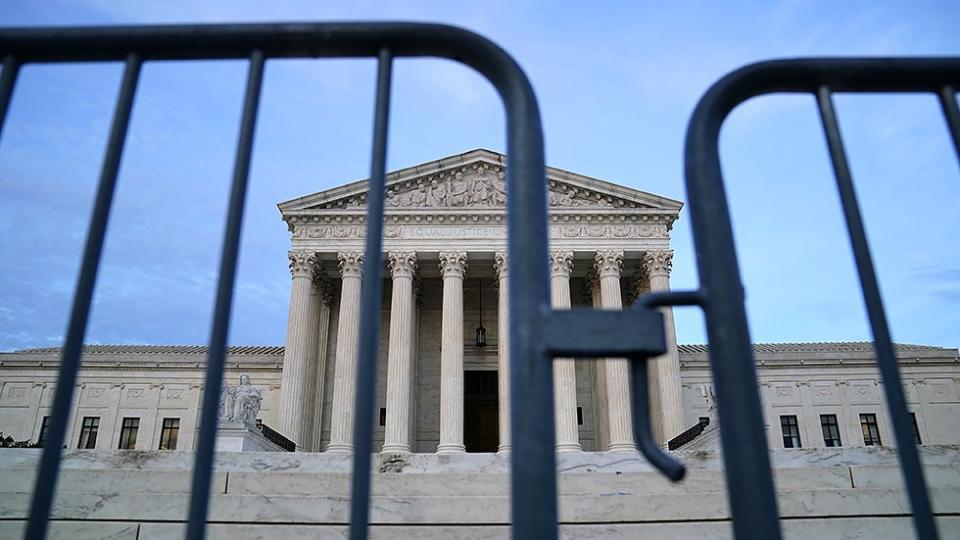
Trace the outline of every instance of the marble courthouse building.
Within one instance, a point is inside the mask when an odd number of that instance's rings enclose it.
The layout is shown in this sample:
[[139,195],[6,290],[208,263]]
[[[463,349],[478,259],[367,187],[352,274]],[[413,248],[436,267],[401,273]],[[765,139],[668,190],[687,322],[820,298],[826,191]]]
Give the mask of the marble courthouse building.
[[[452,454],[509,451],[507,288],[504,155],[485,150],[476,150],[390,173],[388,179],[384,285],[374,427],[378,451]],[[352,452],[353,408],[365,222],[366,182],[361,181],[280,203],[279,210],[291,233],[289,264],[292,279],[286,346],[229,348],[226,379],[233,384],[245,373],[263,392],[259,420],[294,442],[300,452]],[[683,206],[680,202],[551,167],[549,171],[551,289],[554,306],[619,309],[644,292],[668,289],[672,260],[669,233]],[[67,442],[69,448],[192,449],[203,388],[204,346],[94,346],[86,347]],[[869,343],[756,344],[755,353],[770,447],[889,446],[892,441],[872,349]],[[560,359],[555,364],[557,452],[633,451],[626,362],[621,359],[580,360]],[[926,445],[960,444],[960,361],[957,350],[917,345],[896,346],[918,441]],[[710,379],[706,347],[676,344],[672,313],[665,309],[668,352],[650,364],[655,437],[664,444],[711,416]],[[0,431],[19,439],[42,440],[56,381],[59,350],[52,348],[0,353]]]
[[[384,450],[449,453],[509,449],[507,282],[504,155],[478,150],[398,171],[389,176],[384,244],[388,281],[383,303],[379,402]],[[279,204],[292,235],[290,266],[293,279],[278,417],[279,431],[305,448],[351,451],[355,386],[356,334],[359,318],[366,183],[362,181]],[[682,206],[679,202],[552,168],[549,176],[551,288],[555,307],[588,306],[617,309],[641,292],[668,289],[671,264],[670,230]],[[633,449],[626,360],[592,361],[558,360],[555,367],[557,450],[562,451]],[[655,428],[660,439],[669,439],[684,430],[680,372],[672,318],[668,311],[669,352],[653,364]],[[475,339],[480,326],[486,340]]]

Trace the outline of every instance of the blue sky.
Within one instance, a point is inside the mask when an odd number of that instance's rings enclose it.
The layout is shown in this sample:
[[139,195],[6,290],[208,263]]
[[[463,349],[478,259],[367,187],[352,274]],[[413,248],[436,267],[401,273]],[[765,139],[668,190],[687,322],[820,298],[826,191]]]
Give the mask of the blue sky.
[[[0,20],[5,26],[230,22],[234,21],[415,20],[453,23],[489,36],[511,52],[530,76],[541,104],[548,164],[682,200],[682,138],[693,106],[713,81],[741,65],[766,58],[823,55],[958,55],[960,6],[957,2],[463,2],[170,2],[6,2]],[[205,343],[208,337],[225,207],[245,72],[240,62],[147,63],[141,79],[88,334],[90,343]],[[735,111],[724,128],[721,146],[753,337],[757,342],[870,340],[814,101],[806,95],[756,98]],[[28,66],[22,71],[0,145],[0,350],[61,344],[120,71],[118,64]],[[896,341],[955,347],[960,345],[960,255],[959,250],[960,171],[935,99],[930,96],[838,96],[837,105]],[[269,61],[258,125],[231,336],[234,344],[281,344],[284,339],[290,282],[285,260],[290,238],[275,206],[278,202],[361,178],[368,175],[375,65],[372,60]],[[503,112],[493,90],[469,69],[442,60],[401,60],[396,69],[388,163],[392,170],[479,147],[504,150]],[[689,219],[683,213],[674,230],[674,289],[696,287]],[[680,343],[704,342],[703,321],[695,309],[676,312]]]

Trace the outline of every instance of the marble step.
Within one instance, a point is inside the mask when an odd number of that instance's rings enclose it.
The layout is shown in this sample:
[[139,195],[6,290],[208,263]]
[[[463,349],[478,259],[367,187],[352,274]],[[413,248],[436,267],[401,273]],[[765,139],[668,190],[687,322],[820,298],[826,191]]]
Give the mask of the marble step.
[[[674,484],[655,472],[569,472],[558,476],[559,493],[567,495],[664,494],[723,492],[725,488],[722,471],[710,469],[692,469],[683,481]],[[350,490],[350,475],[346,473],[293,472],[271,471],[218,471],[213,474],[212,492],[242,495],[305,495],[349,496]],[[509,480],[506,473],[414,473],[374,473],[372,493],[376,496],[501,496],[509,493]],[[190,491],[190,470],[64,468],[57,483],[59,491],[100,493],[113,491],[171,493],[186,493]],[[855,487],[901,487],[901,471],[896,467],[867,465],[776,469],[775,482],[780,490],[803,489],[839,489]],[[21,466],[6,470],[0,477],[0,493],[31,492],[36,469]],[[935,487],[960,486],[960,465],[930,465],[925,468],[928,485]]]
[[[561,540],[622,540],[640,538],[656,538],[660,540],[701,540],[730,539],[730,521],[696,522],[591,524],[566,524],[559,527]],[[780,522],[785,538],[830,538],[884,540],[897,540],[914,537],[909,517],[838,517],[827,519],[788,519]],[[49,540],[101,539],[122,540],[182,540],[186,526],[181,523],[145,523],[94,521],[51,521]],[[313,540],[347,540],[348,528],[344,525],[292,524],[232,524],[212,523],[207,526],[207,537],[211,540]],[[508,540],[510,536],[508,525],[434,525],[428,526],[406,525],[375,525],[370,528],[370,539],[411,540]],[[944,516],[937,519],[941,537],[946,538],[960,538],[960,517]],[[25,521],[2,521],[0,525],[0,538],[22,538]]]
[[[560,497],[560,521],[570,523],[607,523],[661,521],[697,521],[727,519],[728,509],[725,492],[696,493],[627,494],[607,495],[575,495]],[[510,499],[506,496],[384,496],[371,498],[371,522],[389,524],[509,524]],[[327,495],[299,496],[214,494],[211,498],[210,521],[232,523],[311,523],[346,524],[349,516],[349,497]],[[120,490],[102,493],[62,492],[57,497],[52,515],[53,519],[98,520],[181,521],[186,515],[189,497],[176,493],[127,492]],[[909,514],[907,502],[901,490],[892,488],[849,488],[845,489],[789,490],[780,492],[779,507],[783,518],[850,516],[895,516]],[[29,493],[8,493],[0,499],[0,519],[26,519],[30,501]],[[931,488],[935,513],[940,514],[960,514],[960,488]]]

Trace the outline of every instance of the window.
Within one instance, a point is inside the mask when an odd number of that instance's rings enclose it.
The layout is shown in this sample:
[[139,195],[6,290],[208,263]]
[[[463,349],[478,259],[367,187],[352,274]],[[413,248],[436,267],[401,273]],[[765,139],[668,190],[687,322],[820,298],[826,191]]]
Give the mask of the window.
[[797,419],[795,415],[780,416],[784,448],[801,448],[801,443]]
[[120,434],[119,449],[135,449],[139,425],[139,418],[128,417],[123,419]]
[[915,444],[920,445],[922,444],[922,442],[915,413],[911,412],[910,417],[913,430]]
[[379,426],[385,426],[386,424],[386,408],[380,408],[379,411]]
[[161,450],[176,450],[178,437],[180,418],[164,418],[162,426],[159,448]]
[[84,417],[82,421],[82,427],[80,437],[78,444],[78,449],[94,449],[96,446],[97,436],[99,424],[99,417]]
[[50,418],[49,416],[44,416],[42,422],[39,434],[37,443],[39,447],[44,447],[46,441]]
[[842,447],[837,418],[837,416],[832,414],[825,414],[820,416],[823,438],[826,447]]
[[578,425],[582,425],[583,423],[583,412],[582,407],[578,406],[576,410],[577,410],[577,421]]
[[875,414],[860,414],[860,419],[865,446],[878,446],[882,445],[879,432],[876,416]]

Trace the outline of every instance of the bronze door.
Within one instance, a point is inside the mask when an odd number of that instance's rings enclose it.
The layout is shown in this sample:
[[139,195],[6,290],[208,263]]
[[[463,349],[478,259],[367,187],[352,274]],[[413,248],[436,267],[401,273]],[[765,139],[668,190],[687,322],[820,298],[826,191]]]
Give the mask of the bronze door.
[[499,444],[498,391],[497,371],[466,371],[464,383],[464,442],[467,452],[496,452]]

